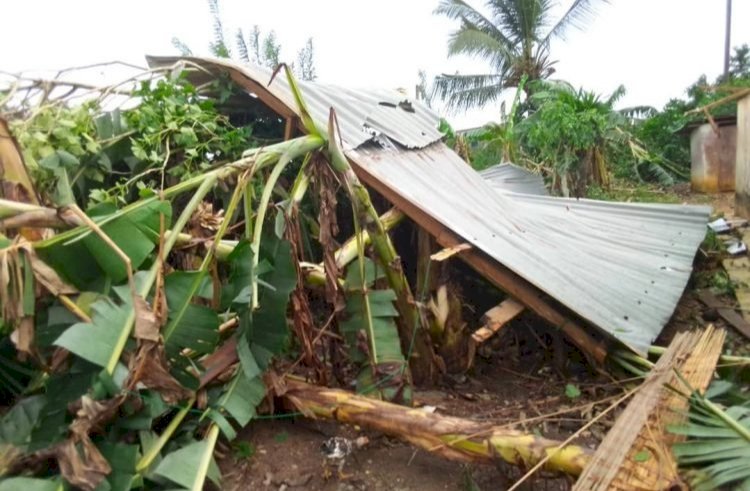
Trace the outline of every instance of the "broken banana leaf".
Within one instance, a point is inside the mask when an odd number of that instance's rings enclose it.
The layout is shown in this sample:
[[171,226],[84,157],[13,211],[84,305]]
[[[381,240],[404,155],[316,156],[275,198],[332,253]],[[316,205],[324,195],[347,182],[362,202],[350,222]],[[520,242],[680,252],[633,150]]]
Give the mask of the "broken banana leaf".
[[346,296],[345,319],[341,322],[340,327],[348,342],[353,360],[365,364],[358,378],[358,392],[368,393],[373,392],[378,393],[387,400],[410,399],[410,393],[403,393],[408,387],[408,381],[403,378],[408,375],[404,356],[401,351],[398,329],[394,320],[399,315],[394,306],[396,296],[392,289],[377,290],[373,288],[377,278],[383,276],[382,270],[378,273],[375,263],[366,258],[363,265],[358,261],[349,266],[345,284]]

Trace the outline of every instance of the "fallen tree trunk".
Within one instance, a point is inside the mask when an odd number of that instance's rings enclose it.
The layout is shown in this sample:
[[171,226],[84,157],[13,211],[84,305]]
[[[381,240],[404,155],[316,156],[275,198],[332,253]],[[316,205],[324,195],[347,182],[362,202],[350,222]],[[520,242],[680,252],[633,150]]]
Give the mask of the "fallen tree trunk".
[[545,470],[578,476],[591,458],[591,450],[570,444],[557,450],[559,442],[534,435],[459,418],[440,415],[360,396],[347,391],[324,388],[287,378],[281,395],[287,405],[311,418],[326,418],[379,431],[406,441],[417,447],[445,458],[457,461],[488,464],[501,461],[526,468],[530,468],[551,454],[544,466]]

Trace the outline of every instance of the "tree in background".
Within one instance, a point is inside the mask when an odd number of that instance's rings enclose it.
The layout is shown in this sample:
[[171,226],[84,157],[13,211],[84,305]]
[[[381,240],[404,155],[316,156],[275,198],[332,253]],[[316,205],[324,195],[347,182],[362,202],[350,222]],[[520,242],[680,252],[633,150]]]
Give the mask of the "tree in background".
[[418,81],[415,88],[415,95],[416,99],[420,101],[428,107],[432,107],[433,91],[429,86],[426,72],[421,69],[418,72]]
[[578,197],[585,196],[586,188],[589,184],[608,185],[609,177],[607,162],[611,143],[619,142],[619,129],[624,123],[623,117],[613,109],[613,105],[626,92],[621,85],[610,97],[602,98],[596,94],[582,89],[576,90],[565,82],[536,82],[537,87],[532,97],[538,105],[538,110],[518,126],[522,134],[521,143],[532,159],[548,171],[552,189],[566,196],[572,195]]
[[[730,61],[729,77],[719,76],[712,84],[706,75],[702,75],[685,90],[686,98],[673,98],[659,111],[653,108],[646,114],[646,118],[636,122],[635,130],[636,136],[649,147],[656,150],[667,160],[688,172],[690,167],[690,134],[685,129],[687,125],[704,122],[706,118],[704,113],[688,112],[718,101],[742,88],[750,87],[750,46],[745,44],[734,47],[734,53]],[[734,100],[712,107],[709,112],[714,117],[735,115],[738,108]]]
[[448,43],[448,56],[465,55],[481,58],[489,64],[488,73],[470,75],[456,74],[452,75],[444,74],[436,77],[435,88],[437,95],[453,109],[467,109],[482,106],[497,99],[504,89],[517,86],[524,75],[530,82],[550,77],[554,72],[554,62],[550,57],[550,44],[553,39],[563,39],[570,26],[583,29],[593,17],[597,0],[574,0],[564,15],[555,22],[551,12],[555,4],[553,0],[486,0],[485,5],[489,17],[462,0],[442,0],[434,13],[460,21],[461,25],[450,37]]
[[737,78],[750,78],[750,46],[746,43],[742,45],[734,48],[734,54],[730,60],[730,76]]
[[[256,24],[246,36],[242,28],[238,28],[235,39],[238,56],[240,61],[266,67],[273,70],[280,64],[281,44],[277,41],[275,31],[272,30],[264,35]],[[233,53],[227,43],[219,6],[219,0],[207,0],[213,23],[213,39],[209,46],[209,53],[219,58],[233,58]],[[296,75],[303,80],[311,81],[317,79],[314,64],[314,51],[312,37],[308,39],[303,48],[298,51],[296,63],[290,64]],[[173,45],[184,57],[194,54],[187,44],[175,37],[171,40]]]

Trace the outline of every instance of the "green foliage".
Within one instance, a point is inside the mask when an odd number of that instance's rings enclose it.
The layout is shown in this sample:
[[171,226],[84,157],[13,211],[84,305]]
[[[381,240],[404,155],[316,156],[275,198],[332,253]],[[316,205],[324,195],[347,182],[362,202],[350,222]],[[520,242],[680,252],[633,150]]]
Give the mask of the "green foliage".
[[554,188],[566,195],[571,194],[581,196],[589,183],[608,185],[609,163],[613,156],[613,148],[624,143],[626,136],[622,133],[623,117],[613,109],[613,105],[624,92],[624,88],[620,87],[606,100],[596,94],[580,89],[576,91],[569,85],[560,83],[552,84],[537,83],[531,101],[537,109],[533,114],[518,125],[522,147],[531,160],[540,164],[549,170]]
[[256,450],[255,446],[251,443],[246,441],[237,441],[232,444],[233,455],[237,459],[248,459],[252,458],[255,454]]
[[[58,461],[43,471],[27,470],[41,478],[61,474],[57,481],[20,481],[15,477],[0,482],[1,487],[20,485],[46,490],[50,483],[85,489],[203,489],[206,477],[218,483],[219,474],[212,457],[220,433],[230,441],[255,417],[257,408],[268,392],[263,379],[274,358],[297,350],[288,317],[301,315],[289,303],[303,292],[297,254],[303,246],[286,223],[270,235],[282,207],[276,197],[290,198],[280,171],[300,160],[326,166],[322,150],[328,142],[310,118],[291,72],[287,73],[305,125],[314,134],[253,151],[245,161],[224,165],[248,146],[247,130],[232,127],[213,104],[179,76],[142,83],[134,95],[140,104],[126,111],[102,113],[95,104],[70,112],[64,99],[48,107],[25,107],[13,113],[30,116],[16,127],[39,168],[50,171],[48,188],[43,201],[64,204],[92,202],[87,214],[97,230],[82,225],[31,243],[37,255],[22,254],[20,298],[25,316],[33,316],[34,342],[33,365],[21,366],[23,377],[15,377],[8,367],[18,352],[8,337],[13,326],[3,326],[0,357],[0,381],[12,380],[13,389],[26,398],[8,402],[9,411],[0,420],[1,476],[13,469],[18,457]],[[351,320],[349,331],[362,330],[352,343],[365,339],[365,366],[358,381],[363,389],[379,388],[386,397],[404,396],[409,382],[394,320],[394,290],[381,288],[372,263],[348,276]],[[38,260],[80,291],[57,296],[35,285],[30,260]],[[72,133],[62,134],[46,118],[80,118],[80,124],[67,125]],[[339,148],[332,142],[328,154],[336,170],[349,169]],[[234,345],[239,363],[215,364]],[[215,211],[228,195],[220,186],[235,186],[224,214]],[[109,170],[98,182],[88,173],[104,162]],[[317,337],[312,356],[327,351],[326,338]],[[365,188],[357,186],[357,202],[370,202]],[[85,476],[73,475],[70,468],[94,469]],[[210,92],[223,97],[230,88],[220,85]],[[16,243],[0,237],[0,248],[14,248]],[[50,131],[46,138],[28,139],[35,131]],[[294,182],[308,179],[304,165]],[[262,190],[261,200],[256,200],[252,190]],[[217,262],[218,246],[225,251]],[[51,284],[58,279],[49,271]]]
[[16,491],[20,490],[29,491],[63,491],[64,489],[63,485],[57,480],[51,480],[23,477],[15,477],[11,478],[0,480],[0,491]]
[[368,392],[374,389],[379,390],[385,398],[392,399],[398,395],[400,378],[404,371],[406,362],[402,353],[397,328],[394,319],[399,315],[393,304],[396,299],[394,291],[390,289],[381,290],[373,289],[376,280],[385,274],[370,259],[365,259],[364,265],[358,261],[349,266],[346,278],[346,303],[345,318],[340,325],[341,330],[348,342],[352,359],[364,365],[358,380],[358,390]]
[[144,81],[135,95],[141,99],[139,110],[126,112],[125,117],[128,126],[135,134],[131,139],[132,155],[140,162],[130,171],[141,172],[154,168],[160,168],[177,179],[187,178],[207,169],[214,163],[236,159],[249,145],[249,128],[233,128],[227,118],[218,113],[213,100],[201,97],[193,86],[181,78],[169,81],[161,79],[156,82]]
[[515,125],[521,121],[521,98],[527,82],[527,77],[523,75],[519,84],[509,113],[505,114],[504,103],[501,109],[502,121],[498,124],[490,124],[486,126],[475,135],[469,135],[470,141],[476,142],[479,148],[472,153],[471,165],[477,170],[481,170],[503,162],[521,163],[524,158],[520,145],[520,139],[522,128],[520,132]]
[[274,441],[278,443],[283,443],[287,441],[289,437],[289,436],[288,432],[284,431],[282,431],[274,436]]
[[[90,232],[77,231],[72,233],[62,234],[38,244],[37,251],[42,258],[59,272],[63,278],[80,288],[85,289],[93,282],[106,278],[116,283],[125,279],[127,274],[124,263],[99,236]],[[101,228],[120,248],[129,258],[134,268],[139,268],[154,250],[158,242],[161,216],[165,217],[167,227],[171,220],[171,208],[169,203],[154,200],[144,206],[126,213],[119,213],[112,204],[104,203],[91,209],[90,215],[101,224]]]
[[213,39],[209,47],[211,54],[216,57],[221,58],[231,58],[231,52],[225,41],[224,31],[219,8],[219,0],[207,0],[213,24]]
[[42,193],[50,196],[55,203],[68,204],[72,199],[71,186],[81,177],[97,183],[103,183],[107,174],[112,171],[111,163],[101,151],[102,145],[96,134],[95,114],[99,111],[96,101],[90,101],[75,107],[49,105],[34,112],[30,118],[12,124],[11,129],[18,137],[25,159],[38,190]]
[[[15,108],[30,115],[27,119],[13,122],[11,126],[21,145],[37,189],[47,201],[60,205],[76,202],[81,207],[105,202],[114,205],[120,205],[135,197],[148,195],[150,188],[159,188],[165,181],[160,178],[163,172],[170,183],[195,175],[213,165],[236,158],[252,144],[250,127],[234,128],[225,116],[220,115],[213,100],[204,97],[178,73],[173,78],[142,82],[133,95],[139,98],[139,106],[126,111],[102,112],[96,99],[76,106],[63,102],[32,109]],[[232,93],[229,88],[218,83],[211,87],[226,96]],[[131,192],[134,185],[138,193]]]
[[[280,61],[281,46],[276,37],[275,31],[271,31],[263,35],[259,27],[256,24],[245,39],[242,29],[238,29],[236,36],[236,42],[238,49],[240,60],[248,63],[252,63],[258,66],[262,66],[273,70],[279,65]],[[312,50],[310,54],[312,57]]]
[[[704,74],[686,90],[687,99],[675,98],[670,100],[661,111],[656,111],[643,119],[636,119],[634,123],[634,133],[652,152],[682,171],[683,176],[688,176],[690,165],[690,136],[686,128],[688,124],[705,122],[705,115],[701,113],[685,114],[689,111],[720,100],[739,88],[750,87],[750,65],[749,56],[750,48],[746,44],[735,48],[731,62],[730,77],[719,76],[712,85]],[[736,102],[731,101],[712,108],[709,112],[714,117],[736,115]]]
[[571,384],[566,384],[565,389],[565,394],[569,399],[574,400],[580,397],[581,396],[581,392],[579,388],[575,385]]
[[[76,355],[94,364],[105,367],[109,364],[112,357],[116,355],[118,340],[124,335],[124,331],[129,328],[130,317],[132,308],[126,305],[118,305],[108,299],[97,302],[93,307],[92,323],[77,323],[70,327],[55,341],[56,345],[67,349]],[[97,330],[97,336],[90,336],[93,329]]]
[[733,297],[735,296],[735,285],[727,273],[722,270],[714,272],[710,280],[710,286],[716,293]]
[[633,460],[636,462],[645,462],[651,459],[652,457],[650,451],[646,450],[642,450],[634,455]]
[[[624,113],[614,109],[614,105],[625,92],[622,86],[607,98],[582,89],[576,90],[565,82],[537,82],[530,83],[532,95],[524,103],[520,102],[524,84],[518,89],[510,112],[501,124],[488,126],[470,138],[476,147],[472,153],[472,165],[478,170],[505,161],[532,167],[545,174],[553,190],[561,194],[592,197],[609,187],[611,174],[619,178],[658,182],[663,185],[672,185],[677,177],[684,177],[681,170],[659,155],[651,151],[633,134],[630,121]],[[521,119],[523,108],[532,112],[525,119]]]
[[16,447],[23,447],[29,443],[32,431],[42,409],[46,403],[44,396],[40,395],[36,395],[21,400],[0,418],[0,446],[8,445]]
[[750,77],[750,45],[744,42],[744,44],[734,47],[734,52],[730,59],[730,73],[732,77],[737,78]]
[[[197,480],[202,461],[207,453],[212,454],[213,450],[207,441],[196,441],[165,456],[153,472],[157,476],[165,478],[187,489],[196,489],[194,484]],[[220,487],[219,469],[213,458],[211,456],[208,477]]]
[[607,189],[597,185],[588,186],[586,198],[605,201],[634,202],[673,203],[679,203],[682,201],[681,197],[668,190],[655,184],[643,183],[636,183],[626,180],[616,179]]

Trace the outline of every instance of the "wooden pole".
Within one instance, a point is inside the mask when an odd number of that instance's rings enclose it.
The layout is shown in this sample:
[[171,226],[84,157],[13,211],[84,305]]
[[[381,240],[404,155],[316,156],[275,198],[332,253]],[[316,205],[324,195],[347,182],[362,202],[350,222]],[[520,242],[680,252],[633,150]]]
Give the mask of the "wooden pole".
[[731,31],[732,9],[732,0],[727,0],[726,7],[726,21],[725,32],[724,63],[724,79],[728,78],[729,72],[730,61],[731,43]]
[[747,95],[738,101],[737,114],[737,140],[735,178],[735,204],[736,214],[744,218],[750,219],[750,95]]

